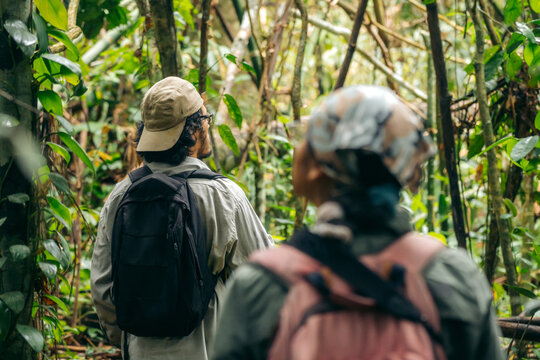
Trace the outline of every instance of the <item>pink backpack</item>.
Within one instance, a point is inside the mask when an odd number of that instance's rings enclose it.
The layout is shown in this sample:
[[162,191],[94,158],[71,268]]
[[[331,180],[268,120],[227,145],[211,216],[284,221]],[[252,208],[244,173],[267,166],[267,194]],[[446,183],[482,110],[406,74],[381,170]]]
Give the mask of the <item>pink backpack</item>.
[[383,283],[380,278],[387,280],[395,275],[395,269],[401,270],[402,296],[397,296],[417,311],[419,319],[407,320],[403,317],[392,314],[399,304],[393,308],[394,300],[390,301],[381,308],[380,304],[385,302],[384,295],[378,295],[383,301],[377,301],[372,298],[358,295],[349,284],[353,283],[355,275],[346,282],[328,267],[295,247],[284,245],[272,250],[253,254],[250,260],[261,265],[277,275],[289,284],[289,291],[281,310],[279,326],[268,356],[271,360],[362,360],[445,360],[446,356],[440,343],[433,340],[440,332],[440,322],[437,310],[421,272],[431,257],[444,246],[438,240],[409,232],[378,254],[360,257],[361,263],[379,276],[379,283]]

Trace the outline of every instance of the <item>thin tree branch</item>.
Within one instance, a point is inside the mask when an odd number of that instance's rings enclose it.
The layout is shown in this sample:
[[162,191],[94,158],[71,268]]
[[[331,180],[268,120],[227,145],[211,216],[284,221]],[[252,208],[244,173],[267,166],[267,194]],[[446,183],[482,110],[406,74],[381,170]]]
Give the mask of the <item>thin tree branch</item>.
[[346,54],[337,79],[334,89],[338,89],[343,87],[350,65],[354,52],[356,48],[356,44],[359,33],[367,6],[368,0],[362,0],[359,4],[358,10],[356,14],[352,29]]
[[483,11],[482,12],[483,17],[492,45],[500,45],[500,41],[498,35],[491,19],[489,16],[489,8],[486,0],[478,0],[480,1],[480,5]]
[[451,98],[448,89],[447,75],[442,46],[441,34],[439,26],[439,16],[436,2],[426,5],[427,17],[433,58],[436,75],[439,98],[439,105],[442,124],[442,133],[444,148],[445,162],[449,180],[452,208],[452,212],[455,235],[459,246],[466,249],[467,247],[467,237],[465,226],[463,207],[460,194],[459,179],[457,168],[454,133],[454,127],[450,110]]
[[295,63],[295,67],[291,93],[291,98],[293,109],[294,121],[299,122],[300,120],[300,113],[302,102],[301,98],[302,72],[302,67],[307,39],[307,33],[308,19],[307,12],[302,0],[295,0],[295,3],[301,15],[301,31],[296,60]]
[[230,41],[232,42],[234,39],[228,25],[225,20],[221,11],[217,5],[218,4],[216,4],[212,2],[212,7],[214,10],[224,30],[225,34]]
[[[394,73],[394,72],[373,56],[369,54],[365,51],[358,47],[354,50],[363,56],[363,57],[377,69],[386,75],[392,78],[392,80],[409,91],[414,95],[424,101],[427,101],[427,95],[421,90],[416,88],[408,83],[400,76]],[[322,20],[311,17],[308,18],[309,23],[315,26],[327,31],[332,34],[342,36],[347,39],[350,37],[350,30],[346,28],[334,25]],[[300,16],[296,11],[294,16]]]
[[[210,13],[211,0],[203,0],[202,4],[201,36],[200,41],[201,46],[200,53],[200,58],[199,77],[198,90],[201,95],[205,97],[206,90],[207,66],[208,44],[208,24]],[[218,149],[215,141],[213,129],[210,127],[209,132],[215,165],[218,172],[221,172],[221,168]]]

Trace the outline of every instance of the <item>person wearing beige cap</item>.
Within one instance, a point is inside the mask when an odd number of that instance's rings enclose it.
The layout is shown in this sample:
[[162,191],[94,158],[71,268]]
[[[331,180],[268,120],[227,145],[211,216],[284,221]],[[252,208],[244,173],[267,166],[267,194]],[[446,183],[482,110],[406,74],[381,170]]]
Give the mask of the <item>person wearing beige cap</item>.
[[[117,209],[132,182],[129,176],[117,184],[109,196],[101,212],[97,238],[94,247],[91,269],[91,286],[92,296],[100,322],[111,343],[122,347],[124,359],[141,360],[163,359],[208,360],[207,346],[215,336],[216,321],[224,286],[224,276],[244,262],[251,252],[273,246],[273,240],[267,233],[240,187],[227,178],[221,176],[213,179],[201,178],[189,178],[188,183],[197,201],[201,220],[206,234],[206,248],[208,252],[208,266],[213,274],[220,274],[213,295],[201,324],[186,337],[150,337],[136,336],[122,331],[117,325],[117,316],[112,297],[112,285],[111,242]],[[144,96],[141,106],[142,122],[139,126],[139,137],[136,150],[152,173],[171,175],[197,170],[209,170],[206,164],[200,160],[212,154],[208,133],[212,118],[203,104],[203,100],[191,83],[178,77],[167,77],[150,88]]]

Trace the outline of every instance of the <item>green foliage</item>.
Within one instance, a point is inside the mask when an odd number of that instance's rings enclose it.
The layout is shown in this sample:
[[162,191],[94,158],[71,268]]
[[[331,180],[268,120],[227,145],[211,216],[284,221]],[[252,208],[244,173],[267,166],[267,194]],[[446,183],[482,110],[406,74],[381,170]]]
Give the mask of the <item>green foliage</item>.
[[227,107],[229,114],[239,129],[243,128],[242,127],[243,117],[240,109],[235,99],[229,94],[225,94],[223,98],[223,101]]
[[80,3],[79,12],[77,18],[77,23],[81,28],[86,38],[91,39],[95,38],[106,23],[108,29],[112,29],[116,27],[127,23],[127,10],[119,5],[121,1],[117,0],[82,0]]
[[94,172],[96,172],[92,162],[85,151],[80,145],[72,136],[68,134],[63,132],[59,132],[58,134],[63,143],[78,157],[79,157],[88,168]]
[[43,18],[52,25],[62,30],[67,30],[68,23],[67,18],[67,12],[65,7],[61,0],[35,0],[34,2],[40,13]]
[[236,156],[239,156],[239,149],[235,138],[229,126],[224,124],[218,126],[218,131],[220,136],[223,141],[233,152]]
[[38,97],[43,107],[47,112],[57,114],[63,114],[63,108],[62,101],[59,95],[55,92],[51,90],[44,90],[37,93]]
[[4,27],[11,37],[26,56],[30,58],[33,54],[38,40],[36,36],[30,32],[25,24],[21,20],[7,19],[4,24]]
[[44,339],[41,333],[36,329],[32,327],[24,325],[17,324],[16,327],[18,332],[26,341],[35,352],[42,352],[44,345]]
[[507,0],[504,9],[504,22],[508,25],[510,25],[516,21],[520,15],[522,11],[522,1],[520,0]]
[[[72,338],[83,345],[106,341],[96,322],[90,296],[89,262],[100,209],[113,187],[137,161],[132,144],[134,124],[141,119],[139,107],[144,91],[161,77],[152,23],[141,17],[128,26],[120,39],[101,52],[95,61],[86,63],[81,60],[102,38],[101,33],[128,23],[133,14],[117,0],[81,0],[77,20],[85,36],[74,41],[68,37],[65,8],[61,1],[40,0],[32,14],[33,28],[12,20],[3,23],[12,45],[26,61],[32,61],[33,92],[48,115],[38,120],[39,128],[34,130],[40,147],[18,133],[20,125],[16,118],[0,113],[0,140],[7,141],[15,160],[34,187],[32,199],[26,194],[4,194],[0,201],[13,206],[26,206],[34,213],[40,229],[31,246],[16,244],[0,254],[0,268],[12,261],[33,261],[39,287],[36,291],[33,315],[44,338],[33,337],[34,331],[23,328],[27,341],[47,359],[57,355],[51,349],[57,344],[71,344]],[[464,3],[447,4],[444,16],[467,29],[455,32],[441,22],[448,73],[453,98],[458,100],[453,106],[463,108],[454,112],[459,170],[471,244],[470,253],[480,264],[484,259],[484,250],[489,233],[486,152],[493,149],[502,174],[501,189],[506,188],[511,166],[521,167],[523,176],[538,175],[540,111],[527,112],[527,122],[536,127],[525,134],[517,134],[517,126],[523,119],[527,104],[538,108],[537,93],[540,72],[539,21],[530,13],[539,3],[513,0],[504,4],[504,26],[493,16],[501,45],[486,45],[484,60],[491,115],[497,141],[487,147],[477,117],[473,64],[461,66],[474,55],[474,37],[469,18],[463,15]],[[291,21],[284,28],[283,42],[276,56],[274,73],[267,79],[268,89],[257,89],[252,83],[252,57],[258,57],[257,47],[247,50],[242,61],[230,52],[230,45],[217,16],[210,25],[207,84],[208,107],[217,109],[227,66],[231,61],[241,70],[223,101],[232,120],[216,127],[224,145],[219,152],[227,158],[221,164],[224,173],[244,190],[276,242],[287,239],[292,234],[299,207],[290,182],[294,139],[304,139],[299,125],[291,121],[290,88],[297,46],[298,22]],[[328,92],[338,72],[347,44],[342,38],[313,27],[303,68],[302,95],[303,113],[308,114]],[[410,211],[414,228],[435,237],[453,247],[452,210],[441,158],[436,157],[433,194],[423,188],[418,194],[402,193],[404,206]],[[540,270],[540,246],[537,242],[538,219],[526,227],[524,217],[525,201],[540,204],[540,193],[520,188],[515,201],[503,199],[508,212],[502,216],[511,226],[512,244],[521,280]],[[186,79],[198,86],[199,36],[197,10],[189,0],[174,0],[173,5]],[[425,70],[427,53],[388,35],[396,71],[403,80],[425,91]],[[0,347],[15,336],[24,336],[15,325],[26,300],[20,292],[0,293]],[[386,5],[401,9],[386,25],[413,41],[426,26],[418,21],[424,15],[409,3],[393,1]],[[254,39],[265,55],[263,66],[271,60],[265,56],[275,50],[265,48],[273,39],[274,7],[264,5],[253,25]],[[371,68],[363,57],[355,55],[348,82],[387,85],[386,76]],[[341,8],[312,3],[310,17],[324,19],[341,29],[351,25]],[[499,315],[506,315],[508,306],[508,287],[495,282],[493,288]],[[358,47],[382,61],[368,32],[361,31]],[[539,293],[531,278],[514,288],[526,298]],[[416,109],[424,107],[399,84],[398,93]],[[100,350],[89,345],[85,355],[59,353],[59,357],[91,357]],[[428,228],[428,199],[433,201],[434,229]],[[315,208],[309,204],[303,224],[314,222]],[[51,55],[49,47],[60,42],[67,50]],[[220,9],[229,20],[231,8],[220,4]],[[501,266],[496,269],[496,277],[504,278],[505,271]],[[10,223],[9,216],[0,219],[0,227]],[[245,128],[256,131],[247,139]],[[435,0],[423,0],[426,6]]]

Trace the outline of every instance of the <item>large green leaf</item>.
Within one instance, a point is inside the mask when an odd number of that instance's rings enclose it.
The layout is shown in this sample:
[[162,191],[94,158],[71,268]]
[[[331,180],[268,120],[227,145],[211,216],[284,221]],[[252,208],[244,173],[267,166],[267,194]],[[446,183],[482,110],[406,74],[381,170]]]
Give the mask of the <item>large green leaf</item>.
[[67,314],[71,313],[69,311],[69,310],[63,301],[57,297],[52,295],[45,295],[45,297],[46,297],[55,303]]
[[499,51],[500,46],[496,46],[497,50],[485,63],[484,72],[485,76],[485,80],[488,81],[494,78],[497,73],[500,66],[503,63],[504,59],[504,52],[500,50]]
[[71,159],[71,155],[70,154],[66,149],[59,145],[51,142],[47,142],[47,145],[55,152],[61,156],[65,159],[66,163],[69,163]]
[[56,118],[61,126],[65,129],[67,133],[72,134],[73,132],[73,125],[65,118],[64,117],[59,115],[55,115]]
[[7,292],[0,295],[0,300],[1,300],[6,304],[8,308],[16,314],[19,314],[24,308],[25,303],[25,299],[24,294],[18,291],[13,291],[11,292]]
[[49,262],[39,262],[38,265],[39,267],[45,275],[49,280],[53,280],[56,274],[58,269],[56,265]]
[[539,135],[530,136],[519,140],[519,141],[512,149],[510,155],[511,159],[517,162],[527,156],[535,147],[539,139]]
[[536,44],[536,40],[535,36],[533,32],[526,24],[519,22],[516,23],[517,31],[523,35],[528,39],[530,43],[535,44]]
[[224,124],[218,126],[218,131],[220,136],[223,141],[233,152],[236,156],[239,156],[239,149],[236,141],[229,126]]
[[67,12],[62,0],[35,0],[34,3],[40,12],[41,16],[47,21],[54,26],[62,30],[67,31],[68,29],[68,25]]
[[499,146],[511,141],[515,140],[515,138],[511,136],[507,136],[496,141],[487,147],[482,151],[477,155],[481,155],[488,151],[497,146]]
[[51,90],[42,90],[44,91],[39,91],[37,95],[39,100],[43,106],[43,107],[47,112],[62,115],[63,111],[63,106],[62,101],[59,95],[55,92]]
[[[72,262],[70,250],[69,245],[67,241],[62,234],[58,231],[55,232],[57,233],[59,240],[60,238],[60,243],[62,247],[63,257],[64,257],[64,261],[62,261],[60,262],[63,267],[67,269],[71,263]],[[64,267],[63,263],[65,261],[68,265]]]
[[17,194],[12,194],[7,196],[8,201],[12,203],[19,204],[24,204],[30,200],[29,195],[24,193],[15,193]]
[[515,79],[517,73],[521,70],[523,62],[521,56],[519,56],[516,52],[512,52],[508,57],[506,68],[506,71],[510,79]]
[[51,209],[56,218],[66,227],[70,230],[72,224],[71,215],[69,210],[66,206],[56,199],[52,197],[48,196],[47,199]]
[[54,38],[63,43],[66,48],[67,49],[72,52],[75,57],[75,60],[79,60],[80,55],[78,49],[72,41],[65,33],[58,30],[54,28],[49,28],[48,33]]
[[517,20],[521,13],[522,9],[522,0],[507,0],[504,9],[504,21],[507,25],[511,25]]
[[5,340],[8,334],[9,330],[11,326],[12,317],[13,317],[11,312],[7,306],[3,301],[0,301],[0,344]]
[[47,30],[47,26],[43,18],[35,11],[33,10],[32,15],[33,22],[36,30],[39,48],[39,54],[46,52],[48,48],[49,40]]
[[52,172],[48,174],[48,176],[51,181],[59,191],[63,192],[66,194],[70,194],[70,191],[69,184],[66,178],[60,174]]
[[92,162],[89,158],[87,154],[77,141],[69,134],[63,132],[59,132],[58,134],[60,138],[69,149],[93,172],[96,172]]
[[535,117],[535,128],[538,130],[540,130],[540,110]]
[[223,98],[223,101],[227,107],[229,115],[230,115],[232,120],[234,121],[238,128],[242,128],[243,117],[240,109],[236,101],[231,95],[227,94],[225,94]]
[[62,261],[62,257],[63,257],[62,251],[56,241],[52,239],[48,239],[43,242],[43,244],[44,248],[56,259],[60,262]]
[[26,56],[30,58],[33,54],[35,50],[36,45],[38,41],[37,37],[29,31],[25,23],[18,19],[7,19],[4,23],[4,27],[11,37],[17,44],[21,50]]
[[41,333],[36,329],[32,327],[24,325],[17,324],[16,328],[19,333],[25,340],[35,352],[42,352],[44,345],[44,339]]
[[540,14],[540,0],[529,0],[529,4],[530,4],[532,10],[538,14],[539,12]]
[[539,46],[535,43],[528,43],[525,47],[523,52],[523,56],[525,61],[527,65],[532,66],[540,60],[540,46]]
[[507,53],[511,53],[515,50],[523,43],[526,38],[522,34],[515,32],[516,33],[512,33],[505,50]]
[[74,73],[80,76],[82,76],[82,74],[81,69],[79,64],[75,63],[68,59],[56,54],[43,54],[42,57],[48,60],[61,65],[65,67]]
[[0,226],[2,226],[4,224],[7,219],[7,217],[3,217],[1,218],[0,219]]
[[469,144],[469,148],[467,156],[468,159],[470,159],[479,153],[484,145],[484,138],[482,134],[474,134],[470,136]]
[[30,248],[28,246],[20,244],[16,244],[18,245],[13,245],[9,247],[9,250],[13,259],[13,260],[18,261],[23,260],[29,256],[31,252]]

